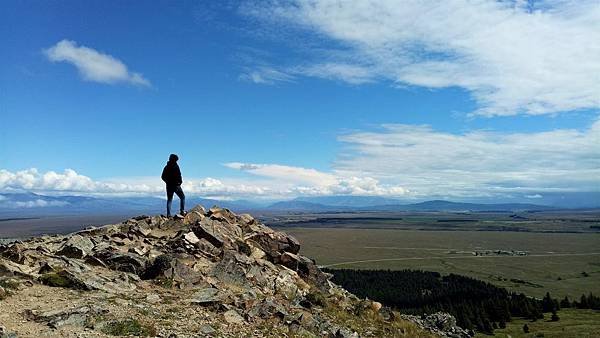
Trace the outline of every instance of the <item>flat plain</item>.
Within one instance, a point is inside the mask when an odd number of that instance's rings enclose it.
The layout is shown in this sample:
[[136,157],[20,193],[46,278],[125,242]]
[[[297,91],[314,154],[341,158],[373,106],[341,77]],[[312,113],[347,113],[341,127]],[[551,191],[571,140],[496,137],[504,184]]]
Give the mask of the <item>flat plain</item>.
[[[371,221],[363,221],[366,228],[359,228],[354,219],[347,228],[340,221],[336,228],[287,226],[282,229],[298,238],[302,244],[301,253],[316,260],[319,265],[335,268],[376,269],[389,269],[393,270],[414,269],[437,271],[444,274],[455,273],[473,277],[532,296],[541,297],[548,291],[555,297],[578,297],[583,293],[600,294],[600,233],[587,231],[567,233],[559,221],[552,225],[553,231],[481,231],[477,222],[463,222],[460,229],[430,230],[399,229],[383,223],[374,228]],[[464,230],[473,225],[477,230]],[[586,223],[587,228],[596,223]],[[434,221],[436,227],[440,222]]]

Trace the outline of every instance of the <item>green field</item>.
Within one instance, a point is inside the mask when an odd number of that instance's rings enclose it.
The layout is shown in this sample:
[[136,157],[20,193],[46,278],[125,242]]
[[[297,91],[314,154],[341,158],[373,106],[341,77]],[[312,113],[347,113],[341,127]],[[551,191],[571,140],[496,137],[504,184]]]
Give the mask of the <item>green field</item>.
[[[587,310],[564,309],[558,312],[560,320],[556,322],[552,322],[547,319],[532,322],[528,320],[520,319],[515,319],[507,324],[506,329],[499,329],[495,330],[494,337],[504,338],[513,337],[522,337],[567,338],[571,337],[584,338],[600,337],[600,311]],[[529,326],[529,333],[525,335],[523,328],[524,323]],[[477,338],[491,337],[490,336],[482,334],[476,334]]]
[[[378,269],[417,269],[467,275],[532,296],[541,297],[548,291],[556,298],[567,296],[571,298],[578,297],[583,293],[600,294],[600,233],[554,233],[471,231],[429,231],[378,229],[318,228],[286,228],[285,231],[297,237],[302,244],[301,253],[316,260],[318,264],[335,268]],[[475,250],[511,250],[526,251],[528,256],[491,255],[485,256],[473,256]]]

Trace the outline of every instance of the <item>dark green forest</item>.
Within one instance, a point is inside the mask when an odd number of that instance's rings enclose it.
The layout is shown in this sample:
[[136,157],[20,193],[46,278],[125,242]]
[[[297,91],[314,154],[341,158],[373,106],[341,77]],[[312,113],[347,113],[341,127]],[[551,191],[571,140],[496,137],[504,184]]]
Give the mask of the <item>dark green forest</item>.
[[551,313],[550,320],[560,320],[556,312],[562,307],[570,307],[600,309],[600,298],[591,294],[582,296],[578,301],[571,301],[567,298],[560,301],[553,299],[548,292],[542,300],[519,294],[473,278],[452,274],[443,276],[436,272],[408,270],[393,271],[389,270],[371,270],[325,269],[334,276],[331,280],[360,297],[365,297],[382,303],[403,313],[418,315],[434,313],[440,311],[448,312],[456,317],[459,326],[491,334],[495,328],[502,328],[514,317],[526,318],[533,321],[544,318],[544,313]]

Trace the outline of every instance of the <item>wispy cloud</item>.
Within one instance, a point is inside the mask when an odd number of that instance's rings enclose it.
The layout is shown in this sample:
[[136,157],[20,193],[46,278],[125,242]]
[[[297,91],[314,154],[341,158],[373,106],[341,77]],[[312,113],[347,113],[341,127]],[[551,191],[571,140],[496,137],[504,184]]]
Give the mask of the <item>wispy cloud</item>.
[[378,131],[348,133],[339,138],[347,146],[335,164],[336,172],[342,175],[366,175],[388,184],[400,184],[411,191],[414,196],[456,196],[461,197],[510,195],[516,193],[529,195],[535,197],[538,192],[561,192],[600,191],[600,121],[596,121],[586,130],[559,129],[551,131],[531,133],[508,133],[477,131],[460,134],[454,134],[436,131],[427,126],[401,125],[385,125]]
[[300,66],[305,67],[304,75],[340,80],[355,84],[378,80],[388,81],[401,87],[408,85],[435,88],[458,86],[469,90],[480,106],[475,113],[480,115],[551,114],[576,110],[600,108],[600,80],[600,45],[597,41],[600,34],[600,2],[594,0],[570,2],[566,1],[542,1],[533,5],[524,5],[523,1],[463,0],[435,1],[408,0],[404,1],[385,0],[379,1],[294,0],[290,1],[251,1],[240,7],[240,13],[274,25],[293,26],[317,34],[321,45]]
[[68,40],[62,40],[50,48],[43,50],[48,59],[53,62],[66,62],[75,66],[84,80],[110,84],[121,82],[128,83],[139,86],[151,86],[150,81],[145,78],[139,73],[129,71],[126,65],[121,61],[112,56],[84,46],[78,46],[76,42]]
[[324,63],[307,66],[295,67],[292,71],[297,74],[314,77],[333,80],[339,80],[348,83],[357,85],[372,82],[375,80],[374,75],[368,67],[350,64],[338,63],[331,62],[329,63]]
[[267,67],[258,67],[254,69],[248,69],[243,73],[239,77],[240,80],[251,82],[259,84],[266,84],[270,85],[274,84],[278,82],[291,82],[294,80],[294,76],[290,74],[273,68]]

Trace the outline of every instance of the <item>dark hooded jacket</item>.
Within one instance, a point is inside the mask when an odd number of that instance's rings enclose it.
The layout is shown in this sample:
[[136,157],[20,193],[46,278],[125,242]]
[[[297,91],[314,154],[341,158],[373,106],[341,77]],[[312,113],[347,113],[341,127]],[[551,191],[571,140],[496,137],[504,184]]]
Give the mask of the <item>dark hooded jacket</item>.
[[182,184],[182,178],[181,174],[180,169],[176,161],[168,161],[166,165],[163,170],[161,177],[164,182],[165,182],[167,186],[177,186]]

